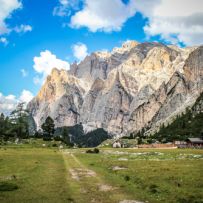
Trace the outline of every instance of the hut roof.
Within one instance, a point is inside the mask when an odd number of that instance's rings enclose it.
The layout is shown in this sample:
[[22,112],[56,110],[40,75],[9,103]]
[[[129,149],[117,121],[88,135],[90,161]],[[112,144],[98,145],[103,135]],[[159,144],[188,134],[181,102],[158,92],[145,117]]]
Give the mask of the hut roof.
[[199,138],[188,138],[187,141],[189,141],[193,143],[202,144],[203,144],[203,139]]

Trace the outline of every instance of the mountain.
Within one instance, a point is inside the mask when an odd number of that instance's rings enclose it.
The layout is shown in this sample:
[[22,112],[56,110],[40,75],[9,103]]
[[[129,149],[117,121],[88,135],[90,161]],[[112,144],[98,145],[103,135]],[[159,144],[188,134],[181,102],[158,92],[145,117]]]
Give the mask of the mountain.
[[78,64],[72,64],[69,71],[53,69],[51,74],[47,78],[39,93],[28,105],[28,107],[35,121],[38,128],[42,125],[47,116],[51,116],[54,120],[57,127],[67,126],[71,126],[82,123],[85,133],[98,128],[102,128],[112,135],[122,136],[133,132],[137,132],[144,128],[150,133],[155,131],[160,127],[162,123],[170,123],[172,119],[186,110],[186,108],[192,106],[203,90],[203,46],[181,48],[174,46],[169,46],[159,43],[140,43],[133,41],[127,41],[120,48],[115,48],[110,52],[95,52],[88,56]]

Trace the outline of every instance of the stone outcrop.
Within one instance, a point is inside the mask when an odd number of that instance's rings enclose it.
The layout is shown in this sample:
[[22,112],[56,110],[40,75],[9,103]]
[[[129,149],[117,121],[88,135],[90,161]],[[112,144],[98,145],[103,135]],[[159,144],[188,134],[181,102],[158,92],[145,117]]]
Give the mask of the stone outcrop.
[[78,64],[72,64],[69,71],[53,69],[52,73],[47,79],[37,96],[29,103],[28,107],[38,127],[43,123],[47,116],[51,116],[55,121],[57,127],[69,126],[82,123],[85,131],[90,131],[97,128],[103,128],[113,135],[123,135],[141,130],[142,128],[149,129],[149,132],[156,129],[162,122],[169,122],[173,117],[182,112],[185,111],[186,107],[191,106],[199,95],[203,90],[203,46],[186,48],[180,48],[173,46],[168,46],[158,43],[139,43],[132,41],[128,41],[119,48],[115,48],[110,52],[97,52],[93,53]]

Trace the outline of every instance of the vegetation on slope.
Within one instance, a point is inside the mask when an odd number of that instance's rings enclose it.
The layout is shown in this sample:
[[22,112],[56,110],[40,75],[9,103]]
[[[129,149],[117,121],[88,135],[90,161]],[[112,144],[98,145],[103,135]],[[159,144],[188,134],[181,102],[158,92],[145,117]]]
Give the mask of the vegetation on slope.
[[102,128],[91,131],[92,132],[85,133],[81,124],[78,124],[74,126],[55,128],[54,120],[50,117],[47,117],[45,121],[40,128],[43,130],[36,131],[35,127],[33,124],[34,122],[29,113],[25,108],[24,110],[24,104],[20,103],[17,107],[11,114],[9,117],[5,117],[3,113],[0,116],[0,145],[5,143],[9,141],[13,142],[14,141],[18,142],[18,140],[24,139],[32,137],[37,138],[43,138],[43,140],[48,141],[55,140],[64,142],[67,146],[71,147],[75,144],[79,147],[96,147],[105,140],[109,138],[108,133],[104,130]]
[[9,117],[5,117],[3,113],[0,116],[0,142],[3,138],[3,140],[7,140],[12,137],[12,138],[16,137],[20,139],[28,137],[30,132],[29,128],[29,124],[31,121],[30,116],[27,110],[25,109],[24,108],[24,103],[20,103],[12,113],[11,111],[11,115]]
[[97,129],[89,132],[87,133],[84,132],[83,127],[83,126],[79,124],[77,125],[68,127],[58,128],[57,128],[55,133],[56,135],[60,135],[63,134],[64,129],[66,129],[68,135],[66,135],[66,137],[71,135],[71,142],[74,143],[80,147],[95,147],[102,143],[104,141],[109,138],[109,136],[107,132],[104,129],[100,128]]
[[161,141],[168,142],[175,140],[184,140],[189,137],[198,137],[203,136],[203,92],[190,109],[188,108],[185,113],[176,117],[174,121],[170,124],[166,126],[164,124],[160,127],[159,131],[154,134],[151,138],[154,139]]

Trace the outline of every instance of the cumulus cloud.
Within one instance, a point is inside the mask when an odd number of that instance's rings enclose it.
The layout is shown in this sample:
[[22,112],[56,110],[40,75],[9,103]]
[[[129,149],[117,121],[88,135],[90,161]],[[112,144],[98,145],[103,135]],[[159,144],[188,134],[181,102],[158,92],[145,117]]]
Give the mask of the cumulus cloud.
[[[156,0],[151,1],[152,5],[151,7],[141,6],[141,2],[138,1],[137,9],[148,19],[148,21],[144,28],[144,30],[148,37],[155,36],[159,36],[166,41],[174,43],[183,43],[187,45],[196,45],[203,44],[203,0],[159,0],[159,4]],[[144,1],[146,4],[147,0]]]
[[32,26],[28,25],[25,25],[21,24],[20,26],[16,26],[14,29],[14,31],[16,31],[18,33],[22,33],[31,32],[32,30]]
[[99,31],[111,32],[112,31],[120,31],[123,25],[127,20],[129,18],[135,15],[136,11],[136,4],[135,0],[129,0],[128,4],[124,4],[122,0],[99,0],[95,1],[89,0],[85,0],[85,3],[83,9],[75,13],[71,18],[70,26],[74,28],[87,27],[90,31],[94,32]]
[[53,68],[62,69],[68,70],[70,66],[71,65],[67,62],[57,58],[56,55],[52,54],[49,50],[45,50],[45,51],[40,52],[40,56],[38,57],[34,57],[33,62],[34,60],[34,65],[33,67],[37,74],[35,78],[34,79],[34,83],[37,84],[42,84],[47,76],[48,75],[52,72],[51,71]]
[[0,113],[3,113],[7,115],[12,111],[14,110],[17,104],[17,101],[15,96],[13,95],[4,96],[1,92],[0,94]]
[[4,44],[6,46],[8,44],[8,40],[4,37],[0,37],[0,43]]
[[11,95],[4,96],[1,92],[0,95],[0,113],[4,113],[5,115],[9,115],[16,107],[19,102],[25,102],[26,104],[33,98],[33,94],[29,91],[27,90],[23,90],[19,98],[18,98],[14,95],[11,94]]
[[[146,18],[146,23],[143,28],[147,38],[157,36],[166,41],[173,43],[182,43],[186,45],[198,45],[203,43],[203,0],[129,0],[127,4],[120,0],[98,0],[94,1],[90,0],[84,0],[82,6],[71,16],[69,25],[73,28],[87,27],[91,32],[102,31],[107,32],[116,31],[120,31],[127,20],[138,12],[142,14]],[[64,8],[59,12],[59,16],[70,15],[71,6],[70,2],[77,2],[80,0],[60,0],[60,8]],[[136,26],[135,31],[136,33]]]
[[19,98],[20,103],[21,102],[23,102],[27,103],[31,101],[34,96],[31,92],[27,90],[23,90]]
[[76,59],[80,61],[84,59],[88,54],[87,50],[88,50],[86,45],[82,43],[79,43],[75,44],[72,46],[73,54]]
[[27,77],[28,75],[28,71],[27,71],[24,69],[19,70],[21,71],[22,77]]
[[0,6],[1,4],[0,9],[0,34],[5,34],[10,32],[11,30],[8,26],[5,21],[7,18],[11,17],[11,15],[14,10],[22,8],[22,3],[18,0],[0,0]]
[[4,37],[5,35],[11,33],[11,32],[24,33],[32,31],[32,27],[30,25],[26,25],[22,24],[18,26],[13,27],[9,26],[7,22],[5,21],[10,18],[11,18],[13,13],[17,10],[22,8],[23,7],[22,2],[21,0],[0,0],[0,36],[2,36],[0,39],[0,43],[2,43],[6,46],[8,44],[8,40]]

